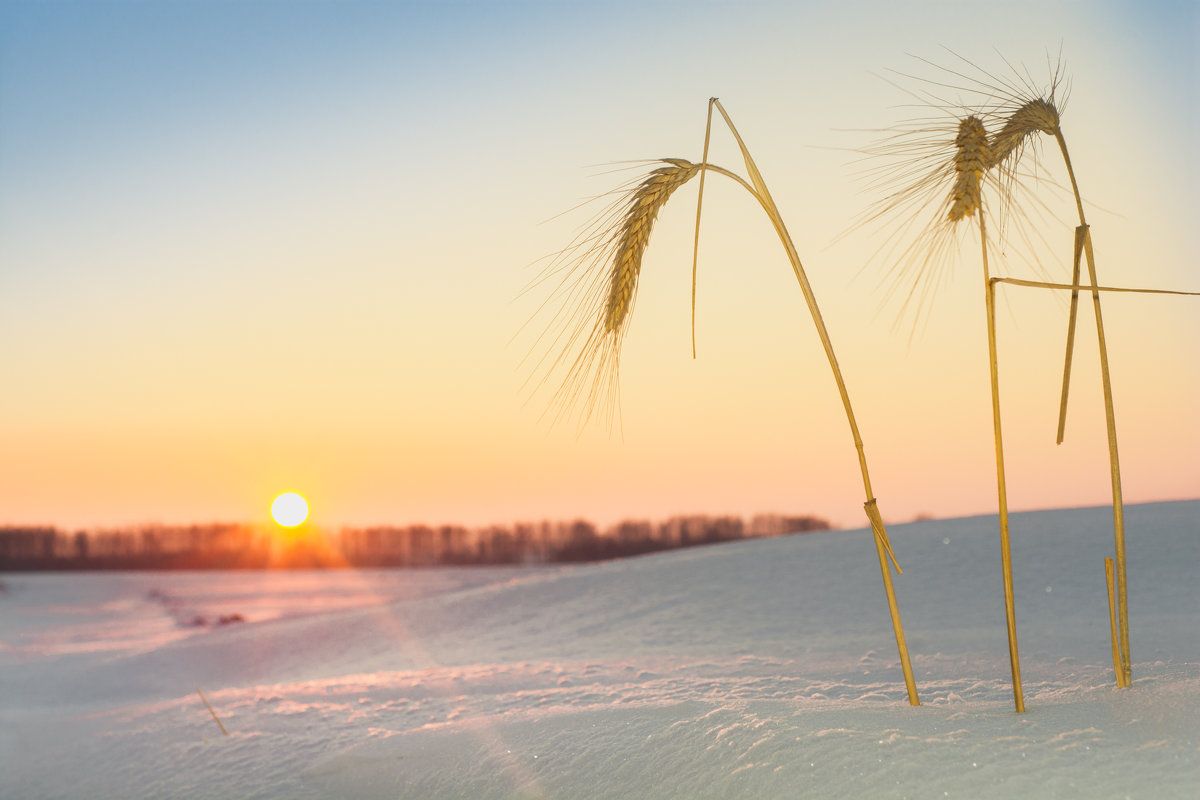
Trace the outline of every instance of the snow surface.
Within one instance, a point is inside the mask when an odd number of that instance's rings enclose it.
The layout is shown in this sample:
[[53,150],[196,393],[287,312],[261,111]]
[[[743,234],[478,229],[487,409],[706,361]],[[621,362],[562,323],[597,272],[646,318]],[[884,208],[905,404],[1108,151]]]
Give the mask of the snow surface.
[[[923,705],[908,705],[870,533],[861,529],[747,541],[585,566],[312,572],[4,574],[0,603],[0,797],[24,798],[1192,798],[1200,795],[1200,501],[1127,507],[1129,592],[1134,686],[1117,690],[1113,682],[1103,558],[1113,550],[1110,508],[1015,513],[1012,519],[1018,631],[1028,712],[1017,715],[1012,705],[995,516],[924,522],[889,528],[904,574],[895,580]],[[202,688],[231,735],[224,737],[196,692]],[[237,613],[246,621],[217,624]]]

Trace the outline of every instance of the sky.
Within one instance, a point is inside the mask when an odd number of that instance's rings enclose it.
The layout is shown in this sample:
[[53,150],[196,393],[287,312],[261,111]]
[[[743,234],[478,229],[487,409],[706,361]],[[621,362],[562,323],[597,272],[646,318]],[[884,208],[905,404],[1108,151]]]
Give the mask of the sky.
[[[1063,124],[1089,211],[1101,284],[1200,290],[1191,231],[1200,206],[1195,159],[1186,156],[1198,136],[1200,7],[1191,2],[418,2],[0,2],[0,523],[79,527],[265,520],[277,492],[303,492],[318,526],[588,518],[601,523],[685,513],[812,513],[853,528],[864,524],[862,479],[842,406],[789,264],[759,207],[731,181],[707,183],[697,294],[697,359],[691,358],[690,287],[695,185],[682,187],[660,216],[643,265],[636,310],[622,353],[620,426],[551,424],[543,413],[555,388],[529,376],[546,286],[525,289],[600,207],[583,203],[628,179],[614,164],[661,157],[700,158],[707,98],[719,95],[760,166],[805,264],[848,384],[884,520],[995,512],[996,498],[983,298],[978,261],[964,255],[916,337],[894,330],[895,309],[880,306],[878,244],[866,230],[839,237],[877,197],[863,181],[858,150],[915,112],[903,87],[958,54],[996,73],[1020,64],[1040,79],[1060,52],[1071,82]],[[1107,504],[1110,482],[1094,323],[1081,312],[1067,439],[1054,445],[1067,302],[1042,290],[1001,288],[998,322],[1009,503],[1014,510]],[[1200,316],[1196,298],[1108,294],[1103,299],[1126,503],[1200,497]],[[1068,213],[1046,262],[1056,279],[1068,280],[1073,224]],[[742,172],[740,158],[726,130],[714,128],[711,161]]]

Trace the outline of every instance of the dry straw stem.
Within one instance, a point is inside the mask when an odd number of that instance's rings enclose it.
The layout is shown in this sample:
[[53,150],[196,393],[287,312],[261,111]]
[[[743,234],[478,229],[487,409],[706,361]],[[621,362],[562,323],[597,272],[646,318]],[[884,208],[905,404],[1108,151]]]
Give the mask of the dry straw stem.
[[982,209],[978,214],[981,243],[981,257],[985,286],[985,299],[994,441],[997,480],[998,512],[1001,542],[1002,574],[1006,622],[1015,710],[1019,713],[1025,710],[1021,677],[1015,619],[1015,606],[1005,466],[1003,450],[1002,419],[999,386],[999,374],[995,315],[995,285],[990,278],[989,272],[985,218]]
[[1001,283],[1018,286],[1059,290],[1066,290],[1077,292],[1083,289],[1100,292],[1119,293],[1154,294],[1180,296],[1200,296],[1200,292],[1145,288],[1098,286],[1093,286],[1089,284],[1074,284],[1058,283],[1010,278],[994,278],[990,279],[994,283]]
[[1115,680],[1119,688],[1128,685],[1120,655],[1120,648],[1116,609],[1114,566],[1112,558],[1105,558],[1106,583],[1109,609],[1111,648],[1114,667]]
[[[709,114],[707,126],[711,127],[712,108],[716,107],[738,144],[752,185],[746,187],[758,201],[770,219],[784,247],[812,317],[832,371],[847,417],[858,456],[866,499],[864,508],[873,531],[887,600],[910,703],[918,706],[919,701],[888,563],[889,555],[899,572],[872,489],[864,448],[843,376],[813,291],[792,240],[762,176],[735,126],[718,99],[712,98],[709,103]],[[706,128],[706,150],[709,136]],[[701,217],[698,206],[697,221]]]
[[[559,283],[548,302],[560,301],[543,335],[551,349],[535,365],[544,374],[562,369],[567,373],[551,405],[557,419],[577,411],[582,425],[601,409],[610,422],[618,391],[618,365],[621,346],[631,318],[638,280],[654,221],[672,193],[697,174],[701,174],[701,190],[706,172],[724,175],[747,190],[767,213],[786,251],[815,324],[841,396],[859,459],[866,497],[864,508],[873,531],[884,585],[910,702],[916,706],[919,702],[891,576],[889,561],[899,570],[873,495],[863,446],[842,374],[809,282],[792,241],[759,170],[727,112],[715,97],[709,100],[703,157],[700,164],[676,158],[660,160],[645,178],[620,190],[619,199],[597,218],[551,262],[539,281],[558,277]],[[740,148],[749,180],[707,161],[713,109],[717,108]],[[693,262],[693,356],[695,283],[703,192],[698,193]]]
[[197,693],[219,727],[221,731],[225,736],[230,735],[211,705],[201,690],[197,687]]

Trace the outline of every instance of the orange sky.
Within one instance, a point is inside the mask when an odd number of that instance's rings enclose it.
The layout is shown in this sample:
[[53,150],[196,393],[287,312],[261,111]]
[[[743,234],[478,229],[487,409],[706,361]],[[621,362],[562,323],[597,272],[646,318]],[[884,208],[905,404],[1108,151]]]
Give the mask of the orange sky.
[[[684,513],[814,512],[846,526],[863,525],[861,480],[842,408],[791,270],[761,211],[733,183],[711,179],[705,196],[695,361],[689,352],[690,253],[696,186],[681,188],[656,225],[622,362],[622,429],[550,427],[540,418],[549,390],[528,394],[520,361],[535,343],[519,331],[545,293],[520,294],[541,258],[565,245],[592,212],[559,213],[618,185],[605,163],[663,156],[699,159],[706,98],[719,94],[756,157],[804,260],[845,372],[885,520],[993,512],[996,505],[982,292],[977,261],[965,258],[918,339],[892,331],[893,309],[878,310],[877,272],[858,273],[878,243],[865,235],[832,242],[875,197],[854,179],[853,149],[914,112],[882,75],[919,68],[909,52],[944,63],[946,44],[993,70],[1005,68],[996,51],[1042,78],[1047,50],[1062,48],[1072,87],[1063,121],[1092,221],[1101,283],[1200,290],[1190,232],[1198,209],[1196,165],[1176,156],[1197,141],[1196,7],[1169,3],[1106,3],[1081,20],[1075,3],[1038,4],[1036,27],[993,3],[919,4],[711,4],[680,20],[675,5],[639,4],[636,27],[596,5],[307,4],[284,15],[277,3],[99,4],[5,4],[0,14],[0,522],[77,526],[266,519],[272,496],[287,489],[307,495],[315,524],[485,522],[582,516],[601,522]],[[1002,381],[1012,509],[1107,503],[1108,469],[1092,316],[1081,314],[1067,443],[1053,445],[1067,304],[1041,291],[1004,287],[1000,313]],[[1200,497],[1200,320],[1196,298],[1105,296],[1126,502]],[[715,131],[712,161],[741,167],[727,133]],[[1072,232],[1064,224],[1055,256],[1067,265]]]

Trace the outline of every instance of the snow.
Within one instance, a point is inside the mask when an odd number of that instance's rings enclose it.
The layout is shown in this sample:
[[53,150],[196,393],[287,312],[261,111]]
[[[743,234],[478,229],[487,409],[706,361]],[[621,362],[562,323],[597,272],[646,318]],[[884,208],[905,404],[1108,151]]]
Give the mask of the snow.
[[[1103,558],[1112,551],[1111,508],[1020,513],[1012,516],[1016,609],[1027,713],[1013,712],[995,516],[892,525],[889,532],[904,574],[894,579],[923,705],[908,704],[869,530],[835,531],[733,543],[592,565],[311,572],[4,574],[0,620],[0,798],[1192,798],[1200,785],[1200,501],[1128,506],[1129,595],[1134,685],[1118,690],[1113,681]],[[201,688],[231,735],[224,737],[196,691]]]

